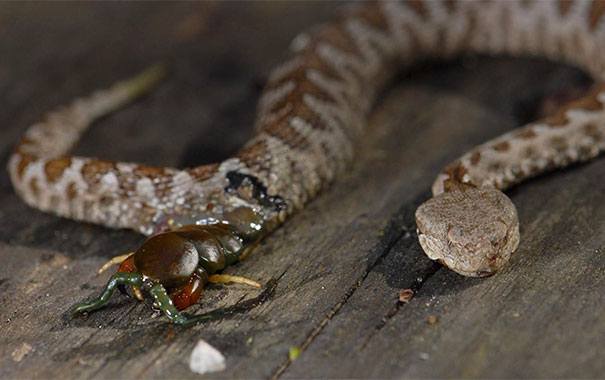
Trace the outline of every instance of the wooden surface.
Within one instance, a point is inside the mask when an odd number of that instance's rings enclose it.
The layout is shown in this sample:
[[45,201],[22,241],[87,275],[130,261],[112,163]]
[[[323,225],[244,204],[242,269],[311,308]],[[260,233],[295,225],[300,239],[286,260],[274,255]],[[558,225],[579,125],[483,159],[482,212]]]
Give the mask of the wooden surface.
[[[198,339],[204,339],[227,356],[227,370],[210,375],[215,378],[386,377],[601,377],[605,372],[605,188],[603,159],[531,181],[509,193],[521,214],[522,243],[504,271],[488,279],[466,279],[432,264],[421,252],[414,233],[413,211],[426,197],[437,170],[469,148],[529,120],[544,94],[586,81],[577,71],[542,61],[466,57],[450,64],[420,64],[380,99],[352,170],[270,237],[250,259],[226,271],[268,283],[276,278],[276,289],[261,292],[236,285],[210,287],[194,313],[221,310],[214,321],[188,329],[172,328],[147,305],[116,295],[108,307],[85,318],[70,318],[66,311],[75,302],[97,293],[110,274],[95,276],[96,269],[111,256],[130,250],[142,239],[137,234],[73,222],[31,210],[13,194],[6,171],[0,172],[0,378],[198,378],[188,367],[189,356]],[[3,4],[0,10],[0,149],[3,168],[12,145],[25,128],[51,108],[129,75],[156,61],[169,61],[172,74],[157,92],[97,124],[78,146],[77,153],[157,164],[188,166],[225,158],[250,136],[256,100],[268,71],[281,58],[290,38],[306,27],[329,18],[336,3],[301,3],[77,4]],[[408,304],[398,303],[399,291],[411,287],[418,292]],[[287,359],[291,347],[303,350],[295,361]]]

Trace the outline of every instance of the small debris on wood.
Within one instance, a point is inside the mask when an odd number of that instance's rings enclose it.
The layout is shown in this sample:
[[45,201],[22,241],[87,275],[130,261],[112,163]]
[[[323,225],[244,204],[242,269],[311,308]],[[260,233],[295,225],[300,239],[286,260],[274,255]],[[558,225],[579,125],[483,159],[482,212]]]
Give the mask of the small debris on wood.
[[406,289],[404,289],[399,292],[399,302],[406,303],[407,303],[413,298],[415,294],[413,290],[408,288]]
[[299,347],[293,346],[289,348],[289,359],[292,361],[296,360],[300,355],[301,354],[301,350]]
[[419,355],[420,359],[425,361],[429,359],[430,357],[428,353],[424,352],[420,352]]
[[193,350],[190,357],[189,366],[191,371],[200,374],[216,372],[222,371],[226,369],[225,358],[221,352],[203,340],[200,339]]
[[438,317],[435,315],[429,315],[427,318],[427,323],[430,325],[434,325],[438,323]]
[[16,362],[20,362],[23,358],[33,350],[33,347],[27,343],[24,342],[21,346],[14,350],[11,355],[12,359]]

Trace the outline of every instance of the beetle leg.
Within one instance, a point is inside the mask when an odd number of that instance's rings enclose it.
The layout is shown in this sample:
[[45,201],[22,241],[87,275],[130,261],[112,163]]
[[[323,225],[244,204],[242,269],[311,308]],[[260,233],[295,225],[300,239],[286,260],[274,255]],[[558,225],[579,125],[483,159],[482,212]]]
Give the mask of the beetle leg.
[[[136,268],[134,264],[134,252],[125,258],[121,263],[118,269],[118,272],[127,273],[135,272]],[[130,286],[132,293],[138,301],[143,301],[143,296],[140,287],[136,286]],[[119,288],[122,293],[126,294],[124,285],[120,285]]]
[[163,285],[156,283],[150,288],[149,293],[154,298],[154,305],[168,317],[171,322],[181,325],[190,325],[199,322],[205,321],[210,319],[210,316],[204,315],[189,317],[184,314],[180,313],[172,301]]
[[[135,270],[134,264],[132,258],[134,251],[129,253],[113,257],[100,268],[97,273],[100,274],[107,270],[111,265],[121,264],[117,272],[129,273]],[[135,286],[131,286],[132,293],[138,301],[143,301],[143,296],[141,291],[139,287]],[[127,294],[124,285],[120,285],[119,288],[123,294]]]
[[89,312],[96,310],[104,306],[109,300],[115,289],[119,285],[127,285],[140,287],[143,283],[143,276],[137,273],[129,273],[117,272],[111,277],[101,295],[97,298],[87,302],[83,302],[75,305],[73,309],[73,314]]
[[208,277],[208,282],[213,283],[219,283],[223,284],[234,283],[238,283],[248,285],[257,288],[261,288],[261,284],[253,280],[241,276],[237,276],[225,274],[213,274]]

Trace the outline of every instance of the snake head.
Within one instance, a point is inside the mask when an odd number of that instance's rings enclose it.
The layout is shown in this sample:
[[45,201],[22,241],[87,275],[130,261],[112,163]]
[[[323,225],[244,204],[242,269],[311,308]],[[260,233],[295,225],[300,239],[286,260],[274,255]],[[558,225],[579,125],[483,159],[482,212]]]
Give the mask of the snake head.
[[416,212],[416,219],[419,241],[428,257],[441,263],[450,269],[465,276],[482,277],[491,275],[504,266],[518,246],[520,237],[518,219],[515,206],[507,196],[499,190],[491,188],[460,187],[455,190],[437,195],[420,206]]

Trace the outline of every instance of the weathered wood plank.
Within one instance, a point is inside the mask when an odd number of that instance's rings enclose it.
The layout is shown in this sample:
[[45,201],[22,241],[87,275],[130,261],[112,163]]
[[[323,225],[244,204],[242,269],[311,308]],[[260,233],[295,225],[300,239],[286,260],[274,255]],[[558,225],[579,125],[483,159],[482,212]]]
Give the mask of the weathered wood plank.
[[[602,341],[605,335],[604,305],[605,267],[604,247],[605,185],[600,179],[605,163],[600,159],[590,164],[537,179],[512,191],[512,198],[519,210],[522,229],[522,244],[507,268],[496,276],[486,279],[466,279],[442,269],[435,271],[423,254],[414,234],[404,235],[376,266],[372,268],[362,285],[310,345],[305,354],[286,369],[285,378],[314,377],[407,377],[411,378],[426,377],[491,377],[504,378],[527,377],[597,377],[604,372]],[[450,136],[441,121],[455,120],[465,124],[469,135],[486,135],[485,124],[472,120],[473,109],[452,98],[446,103],[455,109],[439,108],[441,114],[425,121],[427,129],[438,128],[446,136]],[[398,289],[421,288],[409,304],[398,303]],[[408,230],[413,228],[413,202],[405,205],[400,216]],[[488,127],[498,129],[498,123],[488,122]],[[464,143],[451,139],[453,146]],[[445,96],[436,92],[434,100]],[[407,104],[414,102],[403,97]]]
[[[117,296],[106,310],[73,320],[65,313],[72,303],[99,291],[107,277],[93,274],[107,258],[130,248],[141,239],[135,234],[67,221],[26,208],[11,191],[6,173],[0,174],[0,335],[0,377],[133,378],[139,376],[193,378],[186,360],[199,337],[209,341],[227,356],[227,370],[212,377],[415,377],[556,376],[595,377],[602,373],[603,307],[603,183],[596,174],[603,171],[603,160],[533,182],[512,192],[521,214],[523,244],[504,273],[485,280],[465,279],[438,268],[421,254],[415,240],[412,212],[426,196],[438,168],[470,147],[527,119],[536,99],[551,90],[579,81],[577,73],[546,62],[465,58],[460,64],[419,67],[380,101],[352,171],[267,240],[251,258],[228,271],[266,282],[277,277],[277,288],[256,306],[246,307],[260,292],[238,286],[210,287],[196,312],[242,306],[212,322],[184,330],[167,325],[145,305]],[[279,59],[292,36],[307,26],[327,18],[335,4],[196,3],[192,4],[130,4],[8,5],[0,9],[0,55],[8,58],[0,63],[0,96],[9,100],[0,112],[8,127],[0,131],[0,149],[6,162],[10,143],[45,111],[76,96],[130,74],[157,60],[170,60],[173,74],[157,92],[98,124],[77,148],[80,153],[166,165],[192,165],[227,156],[249,136],[261,79]],[[399,289],[416,286],[420,291],[409,304],[396,305]],[[293,364],[286,357],[291,346],[306,348]],[[429,314],[438,316],[437,324],[426,324]],[[33,349],[19,358],[24,343]]]

